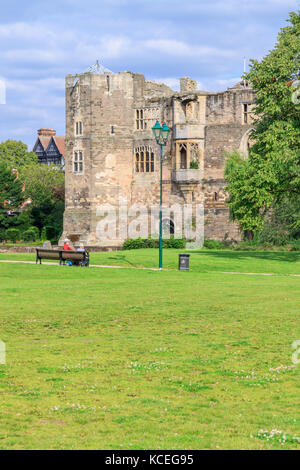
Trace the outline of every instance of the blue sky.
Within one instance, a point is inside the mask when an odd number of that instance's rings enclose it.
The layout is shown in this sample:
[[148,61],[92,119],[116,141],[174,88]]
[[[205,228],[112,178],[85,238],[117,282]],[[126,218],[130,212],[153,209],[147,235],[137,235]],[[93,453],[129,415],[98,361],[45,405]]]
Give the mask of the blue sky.
[[289,12],[299,9],[299,0],[88,0],[44,0],[8,1],[0,0],[0,78],[6,82],[6,105],[0,104],[0,141],[11,139],[23,140],[31,149],[35,141],[37,128],[50,127],[56,129],[58,134],[64,135],[65,116],[64,103],[64,78],[66,74],[83,72],[98,60],[114,72],[127,70],[144,74],[147,79],[163,81],[174,89],[178,88],[178,79],[183,76],[189,76],[199,81],[199,88],[211,91],[226,89],[238,80],[243,70],[243,57],[261,59],[274,45],[279,30],[286,25]]

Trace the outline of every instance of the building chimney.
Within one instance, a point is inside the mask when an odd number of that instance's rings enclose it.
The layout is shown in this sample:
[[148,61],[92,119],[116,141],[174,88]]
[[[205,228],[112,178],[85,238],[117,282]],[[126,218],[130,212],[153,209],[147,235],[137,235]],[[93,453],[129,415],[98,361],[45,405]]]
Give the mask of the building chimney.
[[56,131],[52,129],[44,128],[40,129],[37,132],[39,136],[52,137],[56,135]]

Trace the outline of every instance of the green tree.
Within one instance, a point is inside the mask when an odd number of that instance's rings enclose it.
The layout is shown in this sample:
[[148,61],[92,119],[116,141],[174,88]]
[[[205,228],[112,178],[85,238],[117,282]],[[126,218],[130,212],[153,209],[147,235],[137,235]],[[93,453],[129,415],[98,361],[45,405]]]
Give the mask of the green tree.
[[251,83],[257,96],[254,113],[255,117],[254,125],[256,130],[252,133],[253,145],[249,152],[249,159],[245,162],[236,151],[228,158],[225,173],[229,195],[229,205],[232,219],[238,221],[241,227],[248,232],[263,228],[265,216],[269,209],[284,200],[289,205],[289,199],[300,194],[300,105],[292,97],[295,90],[294,85],[300,77],[299,73],[300,57],[300,16],[298,12],[290,14],[289,26],[282,28],[278,36],[278,40],[273,50],[260,61],[252,60],[250,70],[244,77]]
[[7,140],[7,141],[0,143],[0,161],[4,161],[7,165],[13,168],[17,168],[31,164],[38,163],[37,155],[33,152],[28,152],[28,147],[23,142],[19,141]]
[[25,185],[25,193],[28,198],[31,198],[33,206],[39,206],[43,204],[47,201],[54,202],[64,200],[64,188],[65,176],[63,172],[57,169],[52,165],[48,166],[44,164],[31,164],[22,168],[20,174],[21,178]]
[[12,172],[11,168],[6,165],[5,163],[0,161],[0,230],[4,230],[14,225],[16,225],[18,216],[12,217],[10,214],[15,212],[19,210],[21,206],[24,201],[24,197],[23,184],[17,174]]
[[272,206],[272,209],[266,218],[263,229],[258,235],[258,239],[261,244],[267,242],[276,245],[284,245],[295,239],[300,239],[300,195],[296,194],[297,195],[289,195],[289,197],[285,196],[277,203]]
[[26,197],[30,198],[32,202],[30,209],[30,215],[34,226],[38,227],[40,231],[46,226],[52,227],[55,234],[54,238],[58,239],[61,234],[63,226],[64,200],[64,190],[65,176],[63,172],[51,165],[49,166],[43,164],[33,165],[24,166],[21,171],[21,176],[22,180],[25,184],[25,191]]

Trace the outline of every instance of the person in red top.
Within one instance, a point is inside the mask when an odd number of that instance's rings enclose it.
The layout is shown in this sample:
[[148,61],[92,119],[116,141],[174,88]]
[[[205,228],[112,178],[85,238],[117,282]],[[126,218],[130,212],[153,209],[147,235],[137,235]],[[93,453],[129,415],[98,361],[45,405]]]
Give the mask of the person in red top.
[[64,242],[63,250],[66,251],[73,251],[69,244],[69,240],[67,238]]

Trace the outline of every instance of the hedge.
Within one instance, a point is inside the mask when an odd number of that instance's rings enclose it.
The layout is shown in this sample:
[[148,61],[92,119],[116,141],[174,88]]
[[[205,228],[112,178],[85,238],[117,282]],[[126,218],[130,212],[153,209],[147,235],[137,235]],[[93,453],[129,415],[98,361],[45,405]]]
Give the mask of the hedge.
[[[150,238],[145,239],[139,238],[135,239],[129,239],[124,242],[122,249],[125,250],[137,249],[148,248],[159,248],[159,240]],[[163,248],[171,248],[184,249],[186,241],[183,239],[176,239],[173,236],[169,239],[163,239]]]

